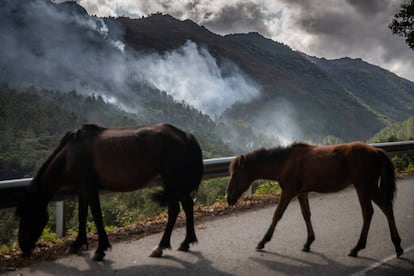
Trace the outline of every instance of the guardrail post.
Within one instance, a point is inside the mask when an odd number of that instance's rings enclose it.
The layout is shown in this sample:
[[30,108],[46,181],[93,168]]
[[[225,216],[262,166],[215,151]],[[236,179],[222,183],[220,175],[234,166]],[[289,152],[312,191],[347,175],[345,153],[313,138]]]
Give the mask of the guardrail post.
[[66,229],[64,213],[64,201],[57,201],[55,207],[56,205],[56,233],[59,238],[63,237],[65,235]]
[[250,197],[252,197],[252,186],[251,184],[246,192],[245,191],[245,196]]

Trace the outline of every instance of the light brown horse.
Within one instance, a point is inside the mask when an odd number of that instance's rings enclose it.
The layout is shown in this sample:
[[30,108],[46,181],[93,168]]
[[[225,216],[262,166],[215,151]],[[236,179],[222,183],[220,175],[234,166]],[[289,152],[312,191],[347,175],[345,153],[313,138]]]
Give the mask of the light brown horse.
[[193,209],[193,200],[190,194],[198,188],[203,174],[203,166],[202,153],[199,145],[194,136],[184,132],[171,125],[159,124],[147,126],[118,129],[103,128],[95,125],[85,125],[80,129],[68,132],[62,139],[58,146],[41,167],[32,182],[23,200],[16,211],[20,218],[18,241],[24,256],[30,255],[48,220],[47,205],[57,191],[62,186],[70,186],[75,188],[79,195],[79,229],[77,238],[71,246],[69,251],[76,254],[84,245],[88,247],[86,229],[88,206],[90,206],[98,232],[99,244],[94,256],[94,260],[102,260],[105,255],[104,251],[111,247],[103,224],[99,196],[99,189],[121,192],[131,191],[145,187],[155,180],[161,179],[163,190],[154,196],[159,202],[168,205],[168,222],[163,236],[157,248],[155,248],[151,256],[158,257],[162,255],[162,249],[170,248],[170,237],[179,212],[181,203],[186,215],[186,236],[178,250],[188,251],[190,244],[197,242],[194,228]]
[[289,203],[297,195],[303,216],[306,223],[307,231],[307,240],[303,247],[303,251],[310,251],[310,246],[315,237],[310,218],[311,214],[308,199],[308,192],[330,193],[339,191],[353,184],[357,192],[362,211],[363,223],[361,234],[356,246],[350,251],[349,256],[356,257],[360,249],[365,249],[368,232],[373,212],[372,200],[378,205],[387,218],[392,240],[398,257],[404,252],[400,245],[401,240],[396,227],[393,211],[393,200],[396,189],[394,168],[392,163],[384,151],[359,142],[328,146],[315,146],[303,143],[295,143],[287,147],[280,147],[267,150],[261,149],[236,157],[232,162],[229,169],[231,178],[227,190],[227,200],[229,205],[235,204],[240,196],[245,192],[255,179],[269,179],[278,181],[282,191],[280,199],[271,224],[264,237],[257,246],[258,251],[263,249],[266,242],[270,241],[274,232],[276,225],[281,218]]

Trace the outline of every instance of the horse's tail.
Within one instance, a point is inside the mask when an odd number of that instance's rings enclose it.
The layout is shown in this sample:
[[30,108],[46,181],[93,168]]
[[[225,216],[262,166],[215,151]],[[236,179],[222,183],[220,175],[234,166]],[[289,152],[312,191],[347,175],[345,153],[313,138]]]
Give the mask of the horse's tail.
[[190,154],[189,155],[190,159],[188,163],[192,169],[192,177],[191,177],[194,185],[191,190],[192,192],[197,190],[201,182],[203,176],[204,170],[203,157],[201,148],[198,142],[194,136],[188,132],[187,136],[187,140],[189,147]]
[[383,150],[379,150],[378,153],[380,157],[382,165],[380,181],[379,188],[384,199],[388,202],[392,204],[393,201],[395,196],[396,191],[395,174],[394,166],[392,162],[388,156]]
[[180,176],[181,182],[176,184],[183,185],[178,189],[163,189],[156,192],[152,194],[152,199],[158,202],[162,207],[173,201],[179,201],[190,194],[198,190],[203,174],[203,169],[204,171],[202,152],[201,148],[195,137],[192,134],[188,133],[186,135],[186,142],[187,146],[186,155],[182,157],[185,158],[183,164],[186,166],[185,171],[185,175]]

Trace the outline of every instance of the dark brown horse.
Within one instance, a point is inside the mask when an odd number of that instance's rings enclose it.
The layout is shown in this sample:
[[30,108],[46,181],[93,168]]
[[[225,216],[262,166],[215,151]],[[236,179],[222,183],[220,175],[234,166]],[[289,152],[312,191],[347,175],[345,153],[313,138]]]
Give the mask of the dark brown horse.
[[181,203],[186,215],[186,236],[178,250],[188,251],[190,244],[197,242],[194,228],[193,209],[193,200],[190,194],[198,188],[203,174],[203,166],[202,153],[199,145],[193,135],[184,132],[171,125],[160,124],[148,126],[118,129],[103,128],[95,125],[84,125],[81,129],[69,132],[63,137],[58,146],[41,167],[34,178],[24,199],[15,212],[20,216],[20,223],[18,237],[19,245],[24,255],[29,257],[48,220],[47,205],[59,188],[64,185],[74,187],[79,193],[79,229],[77,238],[71,246],[69,252],[77,253],[83,246],[88,246],[86,231],[87,214],[89,205],[97,228],[99,239],[99,244],[94,256],[94,260],[101,260],[105,255],[104,251],[111,247],[103,224],[99,196],[99,189],[121,192],[131,191],[145,187],[155,180],[161,179],[163,190],[154,196],[159,202],[168,205],[168,222],[163,236],[157,248],[153,251],[151,256],[158,257],[162,255],[162,249],[170,248],[170,237],[179,212]]
[[392,163],[384,151],[360,142],[329,146],[314,146],[302,143],[296,143],[288,147],[281,147],[267,150],[261,149],[236,157],[230,165],[230,174],[231,178],[227,190],[227,198],[228,204],[233,205],[255,179],[266,179],[277,180],[282,190],[281,196],[271,224],[264,237],[257,246],[258,250],[263,249],[266,242],[270,241],[274,232],[277,223],[281,218],[290,201],[297,195],[299,201],[303,217],[306,223],[307,231],[307,239],[302,251],[310,251],[310,246],[314,239],[314,233],[310,218],[311,214],[308,199],[308,192],[330,193],[339,191],[352,184],[353,184],[357,192],[363,215],[363,225],[359,240],[354,248],[350,251],[349,256],[356,257],[359,250],[365,248],[368,233],[373,211],[372,200],[378,205],[387,218],[392,240],[398,258],[403,252],[400,243],[400,238],[395,223],[393,211],[393,200],[396,189],[394,169]]

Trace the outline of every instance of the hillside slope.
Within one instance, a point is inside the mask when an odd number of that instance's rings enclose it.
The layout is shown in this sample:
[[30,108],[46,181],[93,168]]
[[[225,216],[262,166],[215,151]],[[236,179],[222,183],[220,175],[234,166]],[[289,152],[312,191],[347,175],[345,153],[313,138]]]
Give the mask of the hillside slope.
[[306,56],[307,59],[314,63],[323,70],[335,81],[371,108],[378,114],[380,114],[389,121],[400,121],[405,119],[409,115],[414,114],[414,94],[413,83],[377,66],[369,64],[360,59],[343,58],[334,60],[327,60],[322,58],[318,58]]

